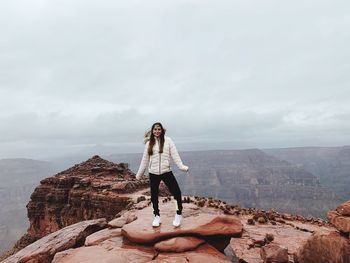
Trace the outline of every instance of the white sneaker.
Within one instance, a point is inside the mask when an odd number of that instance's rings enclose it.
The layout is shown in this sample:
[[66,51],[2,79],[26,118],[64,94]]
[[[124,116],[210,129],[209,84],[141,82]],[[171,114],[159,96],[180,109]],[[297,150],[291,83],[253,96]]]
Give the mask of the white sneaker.
[[152,223],[152,226],[157,227],[161,224],[161,220],[160,216],[156,215],[158,216],[154,216],[154,219]]
[[177,227],[181,224],[182,216],[182,215],[175,214],[174,221],[173,219],[173,224],[176,228]]

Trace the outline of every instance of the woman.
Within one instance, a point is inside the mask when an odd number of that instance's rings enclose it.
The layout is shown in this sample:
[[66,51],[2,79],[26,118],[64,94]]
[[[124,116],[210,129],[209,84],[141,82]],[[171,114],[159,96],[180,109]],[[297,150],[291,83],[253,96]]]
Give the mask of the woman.
[[165,130],[161,123],[157,122],[152,125],[151,130],[145,134],[145,147],[140,166],[136,175],[136,179],[140,179],[143,175],[148,165],[151,193],[151,199],[153,206],[154,220],[153,218],[152,226],[158,226],[161,224],[161,220],[159,211],[158,200],[159,186],[161,181],[163,181],[173,196],[176,201],[177,206],[177,210],[172,224],[176,227],[181,224],[182,216],[182,201],[181,192],[178,183],[171,170],[170,163],[170,157],[171,157],[179,169],[186,172],[189,170],[188,166],[184,165],[171,138],[165,135]]

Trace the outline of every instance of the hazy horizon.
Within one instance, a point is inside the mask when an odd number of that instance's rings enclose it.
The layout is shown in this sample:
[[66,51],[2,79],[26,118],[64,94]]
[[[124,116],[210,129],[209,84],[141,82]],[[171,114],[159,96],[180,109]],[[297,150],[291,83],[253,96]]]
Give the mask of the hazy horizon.
[[180,151],[222,149],[317,147],[350,145],[350,92],[349,88],[350,22],[348,13],[350,1],[304,1],[282,2],[277,0],[257,1],[146,1],[134,0],[125,2],[80,0],[55,2],[38,0],[29,1],[6,0],[0,2],[0,28],[2,35],[0,42],[0,158],[28,158],[39,159],[87,153],[139,153],[143,151],[143,133],[156,121],[162,122]]
[[[139,154],[142,158],[142,151],[130,152],[118,152],[110,149],[106,151],[94,152],[86,152],[82,151],[64,155],[54,155],[46,156],[28,157],[24,156],[20,157],[6,157],[0,158],[0,160],[22,159],[42,161],[48,161],[48,162],[56,160],[63,158],[63,159],[70,158],[77,158],[82,160],[80,161],[84,161],[85,159],[93,157],[94,155],[98,155],[104,158],[109,157],[114,155],[118,155]],[[350,145],[345,145],[323,146],[314,146],[310,145],[310,146],[283,147],[277,148],[274,147],[270,148],[260,148],[256,147],[244,148],[222,148],[202,149],[198,149],[178,150],[181,152],[195,152],[216,151],[240,151],[257,149],[262,151],[267,150],[287,149],[308,148],[333,148],[350,147]]]

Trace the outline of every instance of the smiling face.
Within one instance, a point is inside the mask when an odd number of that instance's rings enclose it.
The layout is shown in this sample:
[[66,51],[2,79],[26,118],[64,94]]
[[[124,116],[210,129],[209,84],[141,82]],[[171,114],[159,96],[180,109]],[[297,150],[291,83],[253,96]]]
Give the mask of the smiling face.
[[157,125],[155,125],[152,132],[153,132],[153,134],[156,138],[160,138],[158,137],[162,134],[162,130],[161,126]]

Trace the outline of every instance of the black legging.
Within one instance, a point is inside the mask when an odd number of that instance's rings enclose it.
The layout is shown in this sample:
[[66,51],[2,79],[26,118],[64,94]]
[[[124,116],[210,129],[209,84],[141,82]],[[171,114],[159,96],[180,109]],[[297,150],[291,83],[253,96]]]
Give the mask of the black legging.
[[177,202],[177,209],[176,213],[180,215],[181,215],[182,211],[182,201],[181,192],[179,186],[175,177],[171,171],[168,172],[160,175],[149,173],[150,180],[151,196],[151,200],[153,205],[154,215],[160,215],[159,212],[158,200],[159,186],[161,181],[163,180],[163,181]]

